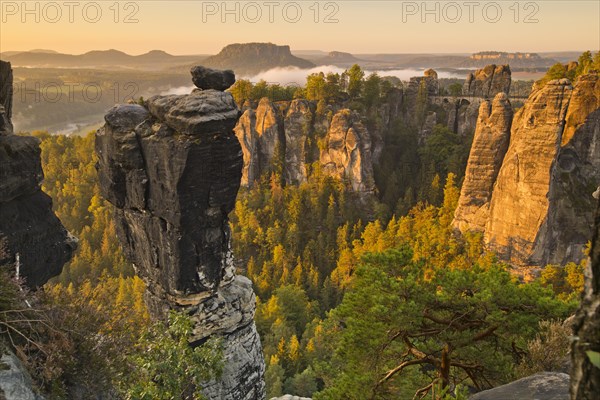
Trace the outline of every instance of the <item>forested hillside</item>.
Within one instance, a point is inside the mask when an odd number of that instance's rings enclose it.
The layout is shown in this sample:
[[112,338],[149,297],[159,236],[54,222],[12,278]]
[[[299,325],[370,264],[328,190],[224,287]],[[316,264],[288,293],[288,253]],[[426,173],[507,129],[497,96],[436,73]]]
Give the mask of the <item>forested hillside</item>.
[[[568,347],[568,329],[561,323],[574,312],[583,283],[583,264],[549,265],[537,276],[516,274],[483,246],[481,233],[456,234],[452,226],[471,140],[438,123],[424,141],[416,121],[400,119],[384,127],[379,111],[395,84],[374,75],[365,78],[356,68],[345,77],[313,75],[301,90],[240,82],[231,90],[239,103],[275,95],[271,100],[309,99],[324,111],[338,102],[362,114],[369,128],[380,130],[383,141],[382,152],[374,172],[376,189],[368,202],[349,187],[346,181],[324,173],[317,162],[307,165],[307,180],[297,185],[285,184],[280,164],[274,163],[251,186],[240,189],[234,211],[230,215],[233,248],[237,269],[252,280],[257,296],[256,325],[261,337],[267,369],[266,378],[268,397],[289,393],[321,399],[412,399],[415,393],[442,397],[451,392],[460,398],[469,390],[482,390],[540,370],[563,370]],[[124,257],[117,240],[111,205],[100,196],[93,145],[94,132],[84,137],[53,136],[43,132],[33,132],[40,139],[45,180],[42,189],[54,199],[54,209],[66,228],[79,239],[78,251],[60,275],[46,286],[47,303],[76,334],[62,338],[66,344],[54,359],[31,364],[40,371],[41,385],[58,399],[74,387],[90,390],[114,390],[136,398],[170,398],[169,390],[190,390],[179,385],[193,374],[206,378],[219,372],[219,344],[211,341],[198,352],[186,352],[190,322],[173,315],[174,330],[165,335],[165,326],[150,323],[143,299],[144,286]],[[133,375],[126,370],[138,365],[156,369],[170,348],[184,360],[206,360],[202,368],[192,371],[174,359],[161,383],[154,379],[161,371],[145,369],[146,375]],[[97,334],[111,338],[95,347]],[[154,343],[154,352],[136,352]],[[133,350],[118,356],[123,345]],[[428,112],[424,102],[416,112]],[[244,84],[249,92],[239,91]],[[55,367],[43,370],[42,364]]]
[[[582,286],[582,266],[549,267],[539,280],[524,284],[512,276],[493,254],[482,251],[481,236],[454,237],[450,225],[458,197],[455,176],[451,173],[443,184],[440,207],[421,202],[406,215],[387,220],[362,221],[361,208],[341,182],[315,173],[304,185],[282,187],[276,182],[266,182],[240,194],[231,218],[235,256],[239,265],[253,281],[259,297],[256,319],[268,367],[266,376],[269,395],[288,393],[326,399],[365,398],[411,398],[419,388],[460,384],[481,389],[510,380],[521,372],[542,368],[531,351],[542,320],[565,319],[574,309],[578,292]],[[73,308],[78,312],[99,307],[108,311],[105,322],[78,321],[79,329],[91,333],[96,329],[118,329],[126,321],[121,311],[131,308],[132,318],[147,318],[142,298],[143,284],[132,272],[118,248],[108,206],[99,198],[92,149],[93,134],[82,138],[36,134],[43,139],[43,157],[46,174],[45,189],[54,195],[56,211],[80,240],[79,252],[47,291],[53,302]],[[566,354],[553,354],[554,368],[559,368]],[[440,369],[443,356],[449,361],[449,369]],[[474,354],[473,341],[482,343]],[[131,326],[126,332],[144,329]],[[80,372],[72,371],[76,380]]]
[[[234,251],[238,268],[251,278],[258,294],[256,321],[262,341],[267,367],[266,380],[269,397],[289,393],[324,399],[371,398],[410,399],[417,390],[452,390],[458,385],[480,389],[506,382],[522,372],[544,368],[531,352],[542,321],[563,320],[573,312],[582,283],[581,265],[548,268],[541,279],[528,283],[519,282],[492,254],[483,251],[480,235],[453,236],[451,224],[458,197],[458,176],[448,171],[448,157],[433,158],[435,142],[414,152],[400,146],[406,157],[426,157],[436,174],[416,183],[413,198],[377,202],[371,211],[340,181],[312,168],[308,181],[299,185],[283,185],[275,172],[239,194],[231,219]],[[117,244],[109,205],[99,197],[94,157],[92,151],[93,133],[83,138],[40,134],[46,178],[44,188],[54,197],[57,214],[80,240],[78,253],[49,291],[55,302],[79,304],[85,298],[90,306],[118,310],[126,298],[143,317],[142,282],[133,275]],[[552,354],[553,368],[560,368],[566,354]],[[442,142],[454,134],[439,126],[438,134]],[[427,168],[426,163],[417,161],[417,169]],[[93,324],[81,329],[100,329]],[[556,331],[561,324],[550,324]]]

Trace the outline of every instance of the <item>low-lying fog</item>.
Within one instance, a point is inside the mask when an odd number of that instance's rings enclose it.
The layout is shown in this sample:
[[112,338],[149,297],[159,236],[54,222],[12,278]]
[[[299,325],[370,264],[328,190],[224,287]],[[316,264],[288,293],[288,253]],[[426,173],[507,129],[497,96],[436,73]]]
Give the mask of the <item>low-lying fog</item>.
[[[237,79],[247,79],[254,83],[263,80],[270,84],[279,84],[282,86],[304,86],[306,83],[306,77],[311,74],[322,72],[326,74],[331,72],[341,74],[347,69],[331,65],[326,65],[307,69],[303,69],[295,67],[284,67],[271,69],[252,76],[238,76]],[[381,76],[392,76],[404,81],[408,81],[411,77],[422,76],[424,70],[410,69],[376,70],[371,70],[365,69],[365,77],[374,72]],[[457,78],[464,79],[470,70],[465,70],[464,73],[443,71],[437,71],[439,78]],[[162,94],[188,94],[195,87],[191,86],[181,86],[167,90]]]

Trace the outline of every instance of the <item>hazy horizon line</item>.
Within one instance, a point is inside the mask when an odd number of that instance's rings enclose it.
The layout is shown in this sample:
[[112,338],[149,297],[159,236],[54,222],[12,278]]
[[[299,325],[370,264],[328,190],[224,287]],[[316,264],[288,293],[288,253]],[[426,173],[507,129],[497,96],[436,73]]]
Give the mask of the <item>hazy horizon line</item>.
[[[534,51],[536,50],[527,51],[493,50],[487,49],[474,52],[470,51],[454,52],[438,52],[434,51],[416,52],[396,52],[392,51],[386,52],[377,52],[369,53],[360,51],[356,52],[344,50],[299,49],[290,49],[290,53],[301,52],[321,52],[327,54],[331,52],[340,52],[349,53],[355,55],[433,55],[470,55],[482,52],[520,53],[533,53],[537,54],[556,53],[567,53],[571,52],[580,53],[587,51],[595,52],[600,50],[590,49],[583,50],[579,49],[567,50],[563,49],[559,50]],[[71,53],[53,49],[48,49],[37,48],[26,50],[1,50],[0,54],[17,52],[21,53],[34,52],[40,53],[49,52],[48,54],[59,54],[79,56],[94,51],[117,51],[132,56],[139,56],[147,54],[151,52],[158,51],[166,53],[173,56],[193,56],[216,55],[218,53],[190,53],[178,54],[170,52],[167,50],[155,48],[141,53],[132,53],[114,48],[93,48],[81,53]]]

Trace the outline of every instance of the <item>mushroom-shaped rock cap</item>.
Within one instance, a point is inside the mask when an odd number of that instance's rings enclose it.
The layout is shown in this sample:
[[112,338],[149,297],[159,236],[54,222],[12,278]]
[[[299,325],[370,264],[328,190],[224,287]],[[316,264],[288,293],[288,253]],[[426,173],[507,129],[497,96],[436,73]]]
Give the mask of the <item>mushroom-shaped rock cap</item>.
[[150,114],[164,122],[170,127],[180,133],[191,135],[211,134],[217,132],[231,132],[235,126],[241,114],[231,94],[226,92],[211,90],[200,90],[196,89],[189,95],[179,95],[157,96],[152,97],[146,101]]
[[191,68],[192,80],[195,86],[203,90],[210,89],[221,91],[225,90],[232,86],[235,82],[235,75],[233,71],[229,70],[221,71],[223,70],[216,70],[200,66],[195,66]]

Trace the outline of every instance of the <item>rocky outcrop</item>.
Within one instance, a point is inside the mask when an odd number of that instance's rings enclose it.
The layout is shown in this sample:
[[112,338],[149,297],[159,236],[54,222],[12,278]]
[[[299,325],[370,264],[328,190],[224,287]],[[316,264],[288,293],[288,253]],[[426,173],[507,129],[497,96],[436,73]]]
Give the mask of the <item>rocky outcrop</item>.
[[427,140],[433,132],[435,126],[438,122],[438,114],[435,112],[428,112],[425,118],[423,123],[420,127],[418,135],[420,145],[424,145]]
[[462,231],[468,230],[479,231],[484,231],[489,217],[489,209],[493,188],[509,144],[510,136],[510,131],[513,114],[511,106],[505,93],[498,93],[492,101],[486,100],[481,103],[477,124],[471,148],[459,201],[455,214],[453,225]]
[[[595,399],[600,391],[600,368],[591,363],[587,352],[592,351],[600,354],[600,203],[598,203],[600,185],[592,196],[596,205],[595,218],[593,222],[593,228],[592,245],[585,271],[585,282],[581,305],[576,315],[574,325],[574,340],[571,349],[572,364],[571,373],[571,385],[570,390],[571,398],[590,400]],[[593,115],[587,116],[585,125],[581,126],[571,135],[571,131],[567,129],[562,141],[563,143],[566,136],[570,143],[575,135],[579,135],[582,129],[589,135],[591,129],[596,129],[596,141],[598,141],[598,109],[593,114],[597,123],[593,125],[589,122]],[[593,104],[594,99],[589,97],[572,99],[572,105],[578,110],[584,110]],[[592,81],[586,77],[584,85],[591,85]],[[575,113],[569,113],[567,118],[572,117],[577,119]],[[581,86],[577,85],[574,91],[574,95]],[[598,153],[594,154],[598,158]]]
[[[256,112],[256,130],[258,138],[259,152],[259,161],[261,170],[268,170],[276,156],[280,158],[285,154],[284,146],[285,140],[284,130],[280,121],[281,120],[275,107],[266,97],[260,100]],[[308,115],[304,118],[309,119]]]
[[404,104],[404,94],[402,89],[393,87],[389,90],[386,96],[385,101],[380,106],[378,112],[380,118],[384,129],[391,129],[393,123],[396,119],[402,115],[402,108]]
[[343,109],[335,114],[325,140],[326,144],[321,151],[320,160],[324,172],[343,180],[348,179],[353,191],[359,193],[372,192],[374,188],[373,171],[371,156],[371,136],[360,120],[358,114],[348,109]]
[[232,86],[235,82],[235,76],[232,70],[223,71],[219,70],[215,70],[201,66],[196,66],[191,69],[192,79],[195,86],[201,89],[213,89],[223,91]]
[[512,127],[510,145],[499,174],[490,206],[490,216],[484,237],[486,244],[507,260],[515,264],[529,264],[540,265],[543,260],[531,260],[534,244],[548,211],[548,191],[550,183],[550,171],[558,150],[572,88],[570,82],[564,80],[551,82],[539,90],[533,92],[524,107],[519,110],[515,116]]
[[405,90],[405,97],[408,105],[415,105],[419,96],[433,97],[439,95],[439,85],[437,72],[432,69],[427,69],[422,77],[411,77]]
[[238,75],[254,75],[267,70],[278,67],[313,68],[315,65],[309,61],[297,57],[291,54],[289,45],[277,45],[270,43],[237,43],[228,45],[221,50],[218,54],[207,58],[202,63],[210,67],[222,69],[231,69]]
[[[547,226],[549,216],[556,213],[561,205],[553,202],[554,207],[550,208],[551,186],[555,186],[558,182],[552,182],[553,169],[561,165],[557,162],[562,156],[561,137],[565,126],[567,111],[573,88],[568,80],[550,81],[546,86],[532,93],[526,104],[515,116],[511,133],[511,143],[498,177],[490,208],[490,217],[484,238],[487,245],[512,263],[524,265],[544,265],[548,263],[563,263],[569,260],[579,261],[583,256],[581,252],[584,243],[580,243],[577,251],[572,250],[567,254],[554,252],[554,256],[544,255],[544,249],[550,246],[551,237],[544,233],[548,229],[563,230],[562,239],[566,239],[575,227],[580,227],[583,222],[589,228],[591,224],[581,220],[573,220],[564,225],[553,227]],[[570,205],[585,213],[584,208],[563,198],[562,202],[568,201]],[[598,163],[598,156],[584,161],[594,164]],[[572,178],[567,171],[564,177],[568,182]],[[587,195],[581,192],[571,194],[578,197]],[[593,147],[589,155],[599,154]],[[588,241],[583,236],[579,241]],[[593,175],[585,179],[594,179]],[[576,245],[570,240],[569,245]],[[577,166],[573,166],[572,173]],[[591,209],[587,211],[591,215]]]
[[251,186],[262,174],[271,170],[274,162],[274,157],[283,157],[284,153],[283,146],[286,140],[282,138],[283,128],[283,124],[280,120],[277,111],[267,97],[260,100],[256,111],[248,106],[243,113],[234,129],[236,135],[241,144],[243,155],[244,164],[241,183],[244,186]]
[[494,62],[497,64],[509,64],[514,68],[532,68],[549,67],[557,62],[555,59],[543,57],[535,53],[522,53],[518,52],[514,53],[510,53],[494,51],[485,51],[473,54],[468,58],[458,63],[455,67],[480,67],[489,62]]
[[260,176],[260,170],[258,138],[256,130],[256,112],[251,108],[246,108],[234,129],[235,134],[239,141],[241,146],[243,159],[243,165],[241,181],[241,186],[252,186],[253,182],[257,180]]
[[262,400],[265,395],[263,376],[265,370],[260,339],[253,320],[256,306],[255,301],[255,295],[252,288],[252,282],[244,276],[236,275],[231,284],[225,285],[221,288],[211,297],[195,306],[185,308],[191,313],[195,326],[191,340],[200,343],[212,335],[219,335],[224,337],[224,349],[225,368],[220,380],[209,382],[204,386],[204,391],[209,399],[251,399]]
[[311,128],[313,117],[308,100],[297,99],[292,101],[285,116],[284,124],[285,138],[285,161],[284,174],[286,183],[291,184],[299,184],[307,180],[305,149],[307,138]]
[[456,116],[452,125],[450,125],[451,120],[449,119],[447,126],[452,126],[452,130],[456,133],[464,137],[469,135],[475,132],[477,120],[479,113],[480,101],[473,99],[471,102],[461,101],[456,108]]
[[506,400],[510,399],[527,400],[569,400],[569,375],[564,373],[552,372],[542,372],[531,376],[520,379],[511,383],[478,393],[470,397],[469,400]]
[[[346,182],[349,190],[361,194],[372,193],[374,189],[373,164],[382,150],[383,140],[378,132],[369,130],[358,113],[345,109],[338,110],[329,105],[325,113],[316,113],[314,102],[299,99],[288,102],[271,103],[267,98],[262,98],[255,110],[250,107],[246,108],[234,130],[241,144],[244,162],[242,185],[250,186],[260,177],[272,170],[276,164],[282,165],[286,184],[296,185],[306,181],[307,177],[306,165],[317,161],[321,164],[323,172]],[[387,124],[399,116],[402,96],[394,92],[390,103],[381,109],[381,115],[386,116],[382,123]],[[321,142],[319,150],[316,144],[317,139]]]
[[[354,112],[352,118],[344,109],[343,102],[318,106],[317,102],[298,99],[273,103],[266,98],[261,99],[258,105],[247,102],[243,105],[244,112],[234,130],[242,146],[244,162],[242,185],[250,186],[260,177],[272,170],[273,166],[283,167],[283,177],[286,184],[299,184],[307,180],[307,166],[319,161],[323,171],[347,182],[350,190],[361,193],[373,191],[373,167],[377,164],[383,149],[383,132],[394,129],[394,124],[400,119],[407,125],[418,129],[420,143],[424,143],[433,131],[435,125],[442,124],[463,137],[468,137],[474,132],[482,98],[444,97],[439,95],[438,74],[429,68],[421,77],[412,77],[405,89],[393,88],[387,92],[386,98],[375,111],[377,123],[359,123],[360,116]],[[495,91],[502,93],[510,87],[510,72],[509,68],[490,66],[492,72],[499,70],[496,79],[504,83],[502,90],[496,89],[496,83],[486,92],[491,93]],[[342,143],[339,137],[347,135],[336,131],[344,125],[351,129],[350,141]],[[486,82],[490,86],[495,81],[491,76]],[[358,139],[359,146],[355,147],[354,139]],[[332,132],[334,121],[339,122]],[[482,81],[476,84],[482,86]]]
[[354,64],[359,62],[364,61],[356,57],[351,53],[336,51],[331,51],[325,56],[314,61],[319,65],[328,65],[345,66],[349,67]]
[[12,114],[13,81],[13,74],[11,64],[0,60],[0,135],[7,134],[13,131],[13,127],[11,122]]
[[[501,66],[489,65],[468,75],[463,87],[463,97],[439,96],[429,88],[428,93],[428,102],[438,111],[433,125],[438,124],[442,124],[446,126],[455,133],[465,137],[471,135],[475,130],[477,124],[481,103],[487,99],[493,99],[497,94],[502,93],[508,95],[511,83],[511,72],[507,65]],[[413,102],[418,102],[417,98],[414,96]],[[411,89],[406,92],[411,94]],[[421,135],[426,133],[422,130]]]
[[6,351],[4,354],[0,353],[0,399],[5,400],[43,400],[43,398],[35,392],[33,382],[27,370],[18,358],[12,352]]
[[63,266],[70,258],[76,246],[76,241],[65,229],[52,210],[52,199],[40,190],[43,177],[40,156],[39,139],[29,136],[18,136],[13,133],[10,118],[12,87],[12,72],[9,63],[0,62],[1,83],[0,88],[0,120],[5,121],[0,134],[0,265],[16,266],[18,276],[24,278],[27,285],[32,288],[39,287],[61,272]]
[[[424,142],[436,124],[444,125],[454,132],[464,137],[472,134],[475,129],[480,104],[483,99],[479,97],[471,97],[467,99],[440,95],[437,73],[430,69],[425,71],[423,77],[412,77],[409,82],[404,92],[403,107],[404,111],[403,116],[404,121],[411,121],[419,131],[419,142]],[[510,74],[507,79],[510,81]]]
[[600,368],[590,362],[589,351],[600,353],[600,202],[597,202],[593,232],[592,244],[590,256],[587,262],[584,277],[584,288],[579,309],[576,314],[573,325],[573,339],[571,349],[571,376],[570,391],[572,399],[594,400],[600,392]]
[[569,261],[580,261],[584,257],[582,253],[591,236],[596,202],[591,194],[600,184],[600,80],[596,73],[580,77],[574,86],[565,117],[564,127],[551,169],[548,193],[548,209],[546,218],[536,238],[532,259],[540,260],[544,263],[558,263],[563,264]]
[[[485,224],[484,239],[486,246],[514,265],[525,266],[529,265],[564,264],[570,261],[579,262],[583,257],[582,251],[591,234],[595,204],[592,194],[600,182],[600,84],[597,73],[579,77],[574,88],[567,79],[550,81],[544,87],[535,87],[527,102],[515,115],[512,123],[509,147],[505,155],[494,186],[489,207],[489,216]],[[463,207],[459,209],[455,225],[462,229],[481,230],[485,213],[479,216],[474,209],[469,210],[463,206],[472,203],[475,188],[467,186],[459,202]],[[493,163],[488,165],[486,175],[493,176]],[[471,157],[485,157],[474,148],[475,153]],[[503,121],[493,128],[500,129],[507,124]],[[501,158],[502,148],[496,158]]]
[[227,215],[233,209],[240,182],[243,161],[239,142],[233,131],[240,113],[230,94],[215,90],[195,90],[189,95],[155,96],[142,105],[117,105],[106,114],[104,127],[96,133],[99,178],[102,193],[116,208],[117,233],[128,257],[134,262],[136,271],[147,284],[146,300],[152,315],[164,317],[168,309],[185,310],[195,323],[191,344],[200,343],[215,334],[223,338],[225,364],[222,379],[207,383],[204,389],[208,399],[262,399],[264,395],[264,365],[259,338],[253,321],[255,302],[251,283],[244,277],[235,275]]
[[433,104],[441,107],[443,111],[442,115],[446,118],[436,118],[435,123],[440,123],[446,126],[453,132],[465,137],[473,133],[475,130],[479,113],[479,108],[483,99],[473,98],[469,100],[462,98],[445,97],[439,98],[434,99]]
[[492,98],[497,94],[501,92],[508,94],[510,89],[511,81],[511,73],[509,65],[499,65],[491,64],[479,69],[474,73],[470,73],[467,77],[463,86],[463,95],[474,97]]

